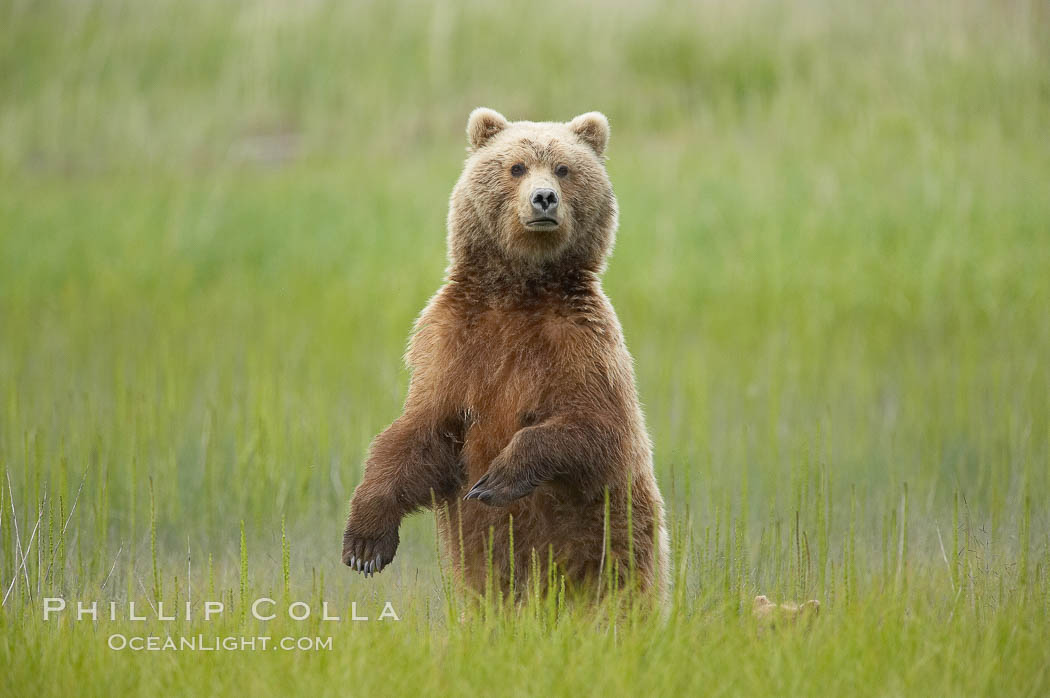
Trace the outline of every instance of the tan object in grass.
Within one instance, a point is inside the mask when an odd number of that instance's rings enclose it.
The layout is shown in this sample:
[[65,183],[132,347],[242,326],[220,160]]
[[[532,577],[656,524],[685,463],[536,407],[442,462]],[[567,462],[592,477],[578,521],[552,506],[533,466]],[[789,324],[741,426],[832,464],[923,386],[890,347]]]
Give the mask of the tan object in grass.
[[773,625],[780,623],[793,623],[801,619],[809,621],[816,617],[820,610],[820,603],[816,600],[810,600],[800,604],[789,603],[777,604],[771,601],[764,595],[755,596],[753,608],[753,616],[761,622]]

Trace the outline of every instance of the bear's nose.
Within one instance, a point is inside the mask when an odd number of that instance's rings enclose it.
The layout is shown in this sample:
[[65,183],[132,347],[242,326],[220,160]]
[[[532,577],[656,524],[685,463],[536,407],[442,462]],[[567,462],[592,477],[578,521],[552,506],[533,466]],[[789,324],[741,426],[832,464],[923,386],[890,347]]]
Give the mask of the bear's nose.
[[549,217],[554,214],[558,206],[558,195],[553,189],[547,188],[538,188],[532,192],[531,202],[534,212],[545,217]]

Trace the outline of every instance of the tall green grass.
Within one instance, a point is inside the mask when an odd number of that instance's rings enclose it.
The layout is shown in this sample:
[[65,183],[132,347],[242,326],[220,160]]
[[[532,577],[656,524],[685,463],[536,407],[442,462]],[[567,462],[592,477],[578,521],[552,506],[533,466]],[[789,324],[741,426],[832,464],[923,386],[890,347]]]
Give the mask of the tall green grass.
[[[12,591],[0,615],[0,684],[9,695],[129,692],[617,693],[864,694],[1046,694],[1050,600],[1050,140],[1050,20],[1042,3],[679,3],[532,3],[502,8],[490,4],[101,2],[7,2],[0,13],[0,592]],[[621,206],[621,229],[605,281],[633,354],[672,532],[673,580],[669,609],[655,616],[534,594],[515,607],[491,594],[478,605],[454,587],[428,515],[406,520],[396,564],[373,580],[349,575],[338,562],[342,522],[370,438],[398,415],[408,376],[399,362],[413,318],[442,279],[447,196],[462,164],[466,114],[482,103],[515,118],[563,119],[598,108],[613,122],[608,166]],[[111,632],[332,635],[331,652],[129,653],[105,648]],[[41,622],[42,596],[172,604],[226,601],[222,622]],[[750,617],[753,596],[823,603],[815,623],[766,630]],[[247,605],[258,596],[313,604],[311,621],[256,623]],[[325,623],[315,616],[326,599],[346,618],[353,600],[374,619],[390,599],[402,621]]]

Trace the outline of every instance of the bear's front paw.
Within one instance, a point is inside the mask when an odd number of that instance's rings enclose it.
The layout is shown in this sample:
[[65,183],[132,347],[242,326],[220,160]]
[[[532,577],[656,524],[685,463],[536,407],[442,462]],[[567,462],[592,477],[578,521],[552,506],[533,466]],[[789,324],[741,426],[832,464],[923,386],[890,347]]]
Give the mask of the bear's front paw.
[[388,532],[377,537],[357,534],[349,523],[344,534],[342,558],[343,562],[352,569],[364,573],[366,577],[380,571],[392,561],[399,544],[399,537],[397,529]]
[[535,490],[539,484],[523,473],[516,473],[506,467],[493,463],[488,472],[483,476],[477,482],[465,496],[464,500],[475,499],[490,506],[501,507],[530,494]]

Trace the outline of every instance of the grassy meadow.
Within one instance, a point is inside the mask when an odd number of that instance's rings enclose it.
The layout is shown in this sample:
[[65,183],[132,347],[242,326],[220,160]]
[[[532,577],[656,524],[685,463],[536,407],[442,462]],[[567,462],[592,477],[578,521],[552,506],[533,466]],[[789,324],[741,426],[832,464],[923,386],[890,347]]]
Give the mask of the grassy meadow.
[[[1050,11],[1043,2],[614,2],[600,9],[578,0],[498,6],[488,2],[60,2],[0,2],[0,596],[0,695],[150,694],[553,695],[1050,695]],[[608,166],[621,208],[621,228],[605,281],[633,354],[675,548],[672,599],[663,617],[536,597],[515,606],[487,597],[476,611],[448,581],[429,513],[405,521],[395,564],[372,580],[349,574],[339,561],[346,508],[371,438],[398,415],[408,379],[401,358],[413,319],[443,279],[447,198],[463,162],[467,113],[484,104],[514,119],[559,120],[601,109],[613,124]],[[111,651],[111,634],[332,637],[331,648],[311,651]],[[757,593],[779,601],[820,600],[814,621],[766,628],[751,617]],[[119,603],[119,620],[42,619],[43,597]],[[263,595],[279,601],[282,617],[266,623],[252,619],[247,604]],[[209,598],[227,603],[222,619],[205,623],[199,614]],[[288,621],[282,603],[309,602],[310,620]],[[158,621],[156,603],[193,612]],[[322,600],[338,609],[342,622],[319,620]],[[375,620],[389,600],[401,621]],[[351,600],[371,622],[350,621]],[[148,621],[126,619],[132,600]]]

